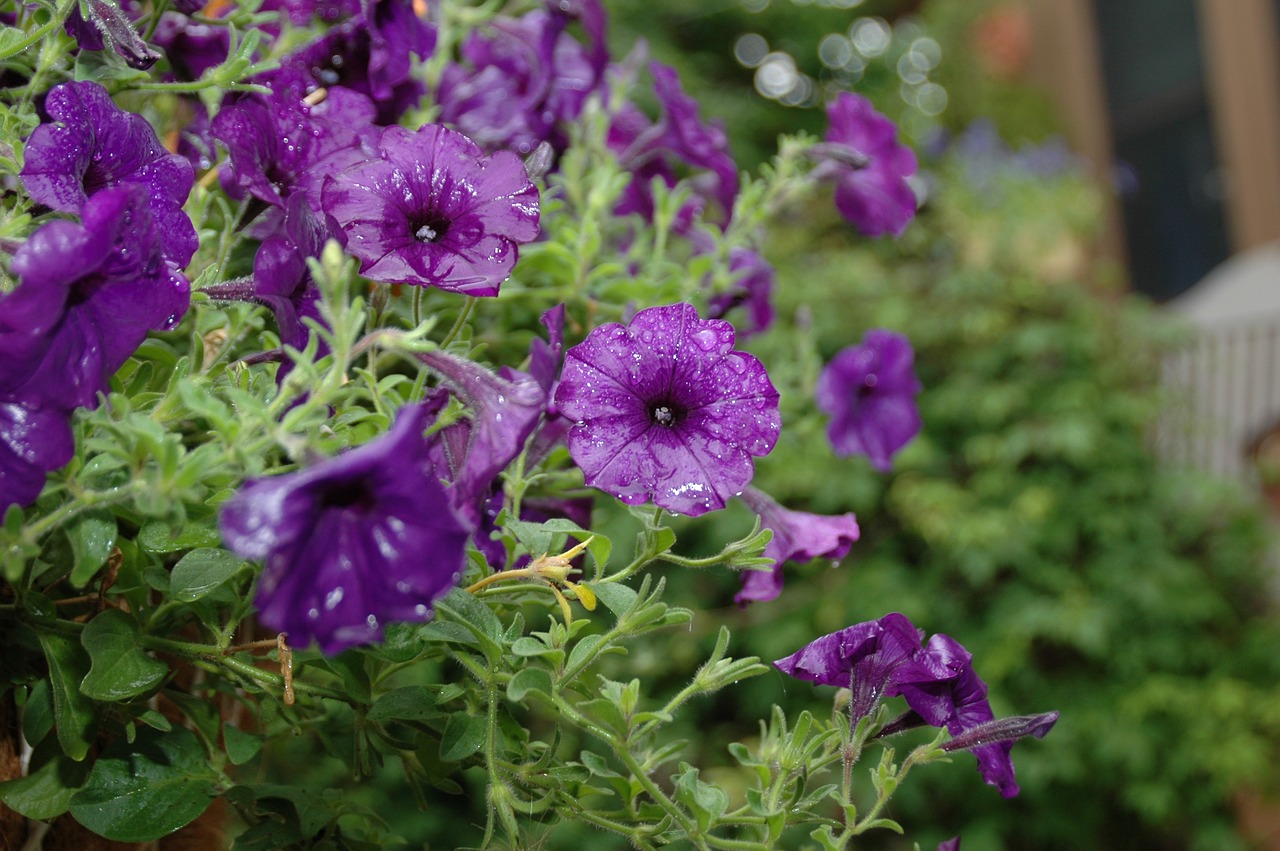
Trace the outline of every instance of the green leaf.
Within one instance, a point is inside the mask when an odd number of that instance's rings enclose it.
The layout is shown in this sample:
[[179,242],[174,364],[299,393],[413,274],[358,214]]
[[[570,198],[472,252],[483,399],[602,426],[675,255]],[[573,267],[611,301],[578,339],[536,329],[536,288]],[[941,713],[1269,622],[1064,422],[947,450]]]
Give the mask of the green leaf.
[[37,626],[35,628],[48,664],[54,711],[54,722],[58,740],[65,754],[76,762],[84,759],[93,740],[96,723],[96,706],[78,687],[90,668],[89,657],[79,642],[73,637]]
[[116,517],[104,508],[85,512],[69,522],[65,528],[74,558],[70,581],[77,588],[83,587],[103,565],[115,546],[117,531]]
[[367,716],[369,721],[380,723],[396,720],[405,721],[423,721],[438,717],[443,713],[436,707],[440,689],[433,689],[423,686],[405,686],[382,695],[372,706]]
[[188,521],[176,529],[164,521],[155,521],[147,523],[141,528],[137,537],[138,546],[145,551],[163,554],[199,547],[213,547],[218,545],[221,541],[214,519]]
[[552,693],[552,681],[548,672],[540,668],[529,667],[521,670],[512,678],[508,685],[507,692],[508,699],[514,702],[522,702],[527,694],[531,691],[539,691],[550,697]]
[[89,763],[74,761],[62,754],[51,739],[35,749],[31,759],[31,768],[27,776],[0,783],[0,801],[13,810],[30,819],[46,821],[60,815],[68,809],[72,797],[84,782],[89,772]]
[[254,757],[262,748],[264,741],[262,737],[242,731],[233,726],[224,724],[223,729],[223,740],[228,758],[232,765],[242,765]]
[[435,607],[438,613],[450,621],[461,624],[479,638],[485,655],[491,659],[501,655],[501,645],[503,634],[502,624],[489,606],[461,588],[455,588],[447,596],[436,602]]
[[218,777],[208,765],[203,747],[193,733],[181,726],[166,734],[144,726],[132,745],[119,738],[106,749],[94,764],[86,784],[72,799],[70,813],[81,825],[106,838],[123,842],[147,842],[168,834],[188,824],[203,813],[215,796]]
[[485,741],[487,730],[487,719],[479,715],[456,714],[451,716],[442,735],[440,750],[441,759],[448,762],[458,762],[479,751]]
[[235,575],[247,562],[229,551],[216,548],[200,547],[189,552],[178,561],[170,574],[170,592],[179,602],[192,602],[204,596]]
[[596,596],[615,616],[620,617],[631,608],[637,598],[637,592],[629,587],[616,582],[590,583],[589,586]]
[[91,662],[91,668],[80,684],[79,690],[89,697],[104,701],[122,701],[136,697],[156,688],[169,672],[167,665],[147,655],[140,645],[138,625],[131,615],[116,609],[106,609],[87,623],[81,636],[81,642],[87,651]]

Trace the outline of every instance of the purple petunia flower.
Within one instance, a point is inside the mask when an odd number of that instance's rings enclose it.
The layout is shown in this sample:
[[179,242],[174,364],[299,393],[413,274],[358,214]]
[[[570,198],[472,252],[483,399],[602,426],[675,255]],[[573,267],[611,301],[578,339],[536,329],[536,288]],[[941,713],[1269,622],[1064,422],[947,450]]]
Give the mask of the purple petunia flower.
[[920,651],[923,634],[901,613],[890,613],[875,621],[864,622],[818,638],[790,656],[772,663],[781,671],[795,677],[819,684],[851,689],[853,695],[851,705],[851,723],[855,724],[863,718],[869,716],[883,697],[896,694],[894,676],[897,669],[908,662]]
[[457,128],[487,151],[510,150],[526,156],[541,142],[546,141],[560,151],[569,143],[561,124],[577,119],[588,96],[601,88],[607,55],[603,45],[604,12],[596,2],[589,2],[578,13],[594,43],[589,50],[566,32],[570,18],[555,4],[552,8],[535,10],[517,19],[501,17],[490,22],[489,31],[472,31],[460,49],[465,64],[450,64],[444,69],[436,99],[441,108],[440,121]]
[[471,530],[453,513],[448,496],[432,472],[423,435],[428,409],[418,406],[402,410],[390,431],[372,442],[298,472],[250,481],[223,506],[219,523],[227,546],[241,556],[265,562],[256,601],[263,624],[289,634],[298,646],[315,641],[323,652],[331,655],[351,646],[380,640],[385,621],[425,621],[432,616],[432,603],[454,586],[465,565],[465,545]]
[[39,125],[26,142],[21,178],[33,200],[60,211],[78,212],[92,194],[108,187],[132,185],[146,189],[146,200],[168,257],[181,267],[189,262],[198,244],[194,227],[182,208],[195,178],[189,161],[164,149],[151,126],[141,116],[118,109],[102,85],[91,82],[67,82],[50,89],[44,105],[53,122]]
[[247,193],[273,206],[283,207],[286,198],[298,191],[305,192],[314,209],[320,208],[320,192],[324,176],[367,161],[371,153],[363,147],[364,140],[356,128],[371,126],[374,114],[373,103],[361,94],[336,87],[328,91],[322,103],[314,105],[304,101],[306,84],[300,76],[279,73],[271,79],[272,94],[247,96],[223,107],[212,123],[211,134],[227,147],[230,166],[223,180],[233,198]]
[[853,695],[850,710],[851,725],[870,715],[882,698],[902,695],[911,711],[883,727],[877,736],[891,735],[921,724],[946,728],[953,738],[941,746],[945,750],[970,749],[977,757],[980,774],[1006,798],[1018,794],[1010,753],[1014,741],[1028,735],[1043,737],[1058,719],[1058,713],[995,719],[987,699],[987,687],[972,669],[972,655],[951,637],[937,633],[922,647],[923,631],[917,630],[904,615],[892,613],[876,621],[864,622],[818,638],[796,653],[773,664],[785,673],[816,683],[850,688]]
[[[13,292],[0,298],[0,314],[7,314],[0,326],[0,352],[10,355],[0,362],[0,396],[36,409],[49,408],[68,411],[78,406],[95,407],[98,393],[108,391],[110,378],[141,344],[148,331],[173,328],[189,306],[189,284],[174,264],[164,256],[142,185],[126,184],[118,188],[100,190],[85,202],[81,211],[83,225],[57,220],[40,227],[15,254],[11,266],[20,283]],[[20,317],[32,319],[34,324],[22,328]]]
[[739,497],[761,518],[761,527],[772,530],[773,536],[761,555],[776,562],[770,570],[754,570],[744,573],[742,589],[735,595],[735,601],[741,605],[748,602],[773,600],[780,595],[783,585],[782,566],[785,561],[805,562],[815,558],[839,559],[847,554],[860,533],[855,516],[851,513],[835,516],[826,516],[786,509],[766,494],[752,487],[747,487]]
[[74,38],[81,49],[100,50],[110,47],[121,56],[130,67],[147,71],[162,55],[150,47],[139,35],[132,20],[125,12],[120,3],[106,0],[86,0],[82,7],[88,11],[88,20],[81,15],[81,6],[74,6],[64,25],[65,31]]
[[0,396],[0,515],[12,504],[23,506],[32,503],[43,489],[46,474],[67,464],[74,453],[74,442],[67,413],[60,411],[34,408],[4,400]]
[[650,68],[662,112],[659,122],[653,125],[637,108],[628,104],[615,115],[609,131],[608,145],[616,152],[623,167],[634,176],[614,211],[619,216],[636,213],[651,221],[655,209],[651,186],[653,179],[660,179],[669,186],[677,185],[677,171],[692,170],[689,180],[696,197],[681,213],[676,230],[683,233],[709,200],[719,202],[724,222],[731,216],[739,185],[737,166],[728,151],[727,135],[718,123],[704,123],[699,116],[697,103],[684,92],[674,68],[655,63]]
[[840,351],[821,372],[815,390],[818,408],[832,416],[827,433],[836,455],[866,455],[877,470],[887,472],[891,466],[891,458],[920,431],[921,421],[915,398],[921,388],[913,368],[914,353],[906,337],[889,331],[874,328],[865,335],[862,344],[848,347]]
[[495,296],[517,260],[518,246],[538,236],[539,196],[518,157],[504,150],[485,158],[478,147],[463,135],[432,123],[412,132],[400,127],[386,127],[378,141],[380,157],[324,180],[323,206],[348,235],[348,250],[361,260],[361,273],[380,282],[427,285],[475,296]]
[[434,50],[437,36],[435,28],[416,13],[412,0],[339,0],[319,3],[288,3],[290,15],[298,26],[304,26],[312,14],[328,22],[346,15],[351,15],[296,52],[282,58],[280,72],[269,72],[253,82],[267,82],[277,73],[294,74],[301,71],[312,80],[315,88],[341,86],[368,96],[378,107],[377,124],[393,125],[406,110],[420,100],[425,88],[414,76],[412,55],[426,59]]
[[875,110],[870,101],[862,96],[845,92],[827,105],[829,128],[825,137],[826,144],[817,147],[813,153],[822,161],[814,173],[814,177],[835,179],[835,203],[842,216],[867,235],[901,234],[916,212],[917,199],[906,179],[916,173],[917,163],[914,151],[897,141],[895,125],[889,119]]
[[720,508],[750,482],[754,472],[753,458],[772,451],[780,430],[778,394],[757,357],[733,349],[735,333],[729,322],[700,319],[693,305],[677,304],[640,310],[626,327],[616,323],[600,326],[568,351],[555,399],[560,413],[575,423],[566,436],[570,454],[584,473],[586,483],[609,492],[630,505],[652,500],[658,507],[693,516]]

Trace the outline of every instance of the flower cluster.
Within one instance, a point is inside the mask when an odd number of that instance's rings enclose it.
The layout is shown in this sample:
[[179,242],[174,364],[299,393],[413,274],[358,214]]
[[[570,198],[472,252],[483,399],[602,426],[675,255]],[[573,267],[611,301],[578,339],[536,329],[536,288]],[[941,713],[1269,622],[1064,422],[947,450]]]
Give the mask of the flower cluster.
[[195,251],[195,231],[182,206],[194,180],[188,162],[164,151],[148,122],[116,107],[100,84],[64,83],[50,91],[45,104],[52,121],[38,126],[27,143],[22,179],[33,200],[78,216],[81,221],[53,220],[39,227],[16,252],[10,265],[19,285],[0,299],[0,409],[3,413],[0,449],[0,507],[29,504],[38,496],[47,473],[66,464],[74,453],[69,418],[77,407],[96,407],[99,395],[110,391],[110,379],[139,346],[149,331],[173,328],[189,307],[189,285],[181,270]]
[[850,726],[870,716],[885,697],[903,696],[910,711],[886,725],[878,735],[889,735],[923,724],[946,729],[953,738],[942,745],[944,750],[968,749],[975,754],[982,777],[1006,798],[1019,794],[1010,753],[1015,740],[1030,735],[1041,739],[1057,721],[1057,712],[996,719],[988,701],[986,683],[973,671],[971,654],[949,635],[935,634],[922,646],[924,634],[900,613],[891,613],[877,620],[860,623],[820,637],[793,654],[773,663],[782,672],[813,683],[851,689]]

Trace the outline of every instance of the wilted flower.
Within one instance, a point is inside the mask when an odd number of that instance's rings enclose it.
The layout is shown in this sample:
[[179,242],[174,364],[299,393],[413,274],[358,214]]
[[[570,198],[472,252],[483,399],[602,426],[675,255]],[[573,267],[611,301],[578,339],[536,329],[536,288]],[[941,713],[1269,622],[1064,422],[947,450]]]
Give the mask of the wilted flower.
[[867,235],[901,234],[916,212],[916,196],[906,179],[916,173],[917,163],[914,151],[897,141],[895,127],[891,120],[876,111],[869,100],[859,95],[845,92],[827,105],[829,128],[825,137],[826,144],[817,147],[813,153],[822,161],[815,171],[815,176],[835,180],[835,203],[842,216]]
[[107,187],[134,185],[144,188],[147,194],[143,202],[149,206],[167,256],[181,267],[189,262],[197,246],[196,230],[182,208],[195,178],[189,161],[166,150],[160,143],[150,124],[141,116],[118,109],[102,85],[91,82],[67,82],[50,89],[44,106],[54,123],[43,123],[35,129],[26,144],[21,178],[32,199],[59,211],[78,212],[90,196]]
[[7,401],[0,397],[0,515],[12,504],[25,506],[33,502],[42,490],[47,473],[65,465],[74,454],[74,442],[67,413],[48,409],[39,409]]
[[874,328],[865,335],[862,344],[848,347],[839,352],[822,371],[814,391],[818,407],[833,417],[826,432],[837,455],[866,455],[874,467],[882,472],[890,470],[892,456],[910,441],[921,429],[921,421],[915,398],[921,388],[913,367],[914,354],[906,337],[889,331]]
[[336,653],[348,647],[379,640],[386,621],[425,621],[432,616],[432,603],[454,586],[465,565],[465,546],[470,531],[452,510],[447,495],[431,469],[423,436],[428,410],[419,406],[402,410],[390,431],[368,444],[295,473],[250,481],[222,507],[220,526],[227,546],[242,557],[265,561],[256,601],[262,623],[290,635],[296,645],[315,641],[326,654]]
[[[0,299],[1,313],[15,316],[0,323],[0,351],[8,355],[0,364],[0,395],[35,408],[70,410],[78,406],[94,407],[99,393],[108,391],[110,378],[136,350],[149,331],[173,328],[189,306],[189,284],[175,265],[163,255],[143,186],[127,184],[95,193],[82,207],[82,226],[66,221],[52,221],[39,228],[15,254],[10,268],[20,280],[17,289]],[[24,327],[18,320],[24,317],[34,324]]]
[[695,516],[721,507],[749,483],[754,473],[753,458],[771,452],[780,431],[778,395],[758,358],[733,349],[736,334],[728,322],[700,319],[692,304],[675,304],[640,310],[626,327],[614,322],[598,327],[568,352],[555,398],[561,414],[576,423],[566,436],[570,454],[583,471],[586,483],[611,493],[630,505],[652,500],[660,508]]
[[412,132],[400,127],[386,127],[378,142],[381,157],[324,180],[323,205],[348,235],[348,249],[361,260],[361,273],[375,281],[426,285],[477,296],[495,296],[517,260],[518,244],[531,241],[538,235],[539,196],[518,157],[504,150],[485,158],[477,146],[461,134],[432,123]]
[[735,596],[735,602],[742,604],[752,601],[769,601],[780,595],[783,585],[782,566],[785,561],[808,561],[815,558],[839,559],[846,555],[859,536],[859,527],[852,512],[834,517],[790,510],[780,505],[769,496],[753,487],[747,487],[739,497],[760,517],[762,527],[771,530],[773,534],[762,555],[776,562],[770,570],[752,570],[744,573],[742,588]]

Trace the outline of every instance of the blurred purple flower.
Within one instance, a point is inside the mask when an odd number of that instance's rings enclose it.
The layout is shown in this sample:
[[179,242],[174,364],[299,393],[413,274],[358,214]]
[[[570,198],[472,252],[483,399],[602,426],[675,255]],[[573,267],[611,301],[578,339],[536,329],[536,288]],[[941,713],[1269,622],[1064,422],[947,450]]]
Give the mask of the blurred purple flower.
[[652,500],[660,508],[695,516],[721,507],[750,482],[754,472],[753,457],[765,455],[773,449],[781,427],[777,394],[758,358],[733,349],[735,334],[731,324],[718,320],[701,320],[692,304],[677,304],[640,310],[626,327],[614,322],[598,327],[568,352],[555,398],[560,413],[575,423],[566,436],[570,454],[584,473],[586,484],[605,490],[630,505]]
[[829,125],[824,144],[814,150],[821,162],[814,172],[816,177],[833,179],[836,184],[835,203],[842,216],[867,235],[901,234],[916,212],[917,199],[906,179],[916,173],[917,163],[914,151],[896,140],[896,127],[889,119],[876,111],[869,100],[859,95],[845,92],[827,105]]
[[745,248],[733,248],[730,253],[729,270],[737,275],[732,288],[711,298],[709,308],[710,318],[722,318],[732,309],[739,306],[743,307],[748,321],[738,329],[743,337],[766,331],[773,323],[775,315],[772,300],[776,274],[773,266],[756,251]]
[[827,433],[836,455],[866,455],[877,470],[887,472],[891,466],[891,458],[920,431],[921,421],[915,398],[921,388],[913,369],[914,352],[906,338],[893,332],[873,328],[865,335],[862,344],[840,350],[822,372],[814,389],[818,407],[832,416]]
[[783,586],[782,563],[789,561],[805,562],[816,558],[839,559],[846,555],[860,534],[855,516],[851,512],[834,517],[790,510],[780,505],[768,495],[752,487],[747,487],[739,497],[760,517],[762,527],[773,531],[773,536],[761,555],[776,562],[770,570],[749,570],[743,574],[742,588],[735,596],[735,601],[741,605],[748,602],[773,600],[780,594]]
[[386,621],[428,621],[433,602],[454,586],[465,566],[465,548],[470,530],[453,512],[447,495],[431,469],[423,436],[428,410],[419,406],[403,409],[390,430],[372,442],[298,472],[248,482],[222,508],[220,524],[226,545],[240,556],[265,562],[256,600],[261,621],[270,628],[289,634],[296,646],[315,643],[328,655],[355,645],[379,641]]
[[169,66],[168,76],[177,81],[186,82],[196,81],[208,70],[223,63],[228,57],[231,45],[229,27],[196,22],[183,13],[165,12],[151,37],[154,44],[164,50]]
[[400,127],[386,127],[378,142],[380,157],[324,180],[323,208],[339,222],[349,239],[348,249],[361,260],[361,272],[368,278],[382,282],[427,285],[475,296],[495,296],[517,260],[518,245],[538,236],[539,196],[518,157],[506,151],[485,158],[479,148],[463,135],[435,124],[422,126],[416,133]]
[[450,64],[444,69],[436,99],[441,108],[440,121],[457,128],[487,151],[508,149],[525,156],[533,151],[540,142],[547,141],[559,152],[569,144],[562,125],[579,117],[587,97],[601,87],[607,53],[603,49],[603,10],[593,1],[583,18],[594,23],[586,27],[594,42],[588,50],[565,30],[571,19],[555,5],[551,10],[537,9],[519,18],[499,17],[490,22],[487,30],[472,30],[460,50],[464,64]]
[[[354,90],[371,98],[378,108],[377,123],[384,125],[394,124],[406,110],[420,100],[425,88],[412,74],[414,54],[421,59],[431,55],[436,45],[436,29],[415,13],[413,0],[359,0],[359,12],[334,25],[323,35],[281,60],[281,72],[271,72],[254,82],[264,82],[277,73],[305,73],[318,88],[340,86]],[[327,21],[350,13],[354,7],[352,2],[314,3],[315,14]],[[295,4],[289,13],[307,21],[305,4]]]
[[890,613],[877,620],[860,623],[818,638],[790,656],[772,663],[781,671],[795,677],[819,684],[851,689],[853,694],[851,706],[851,723],[855,724],[872,713],[882,697],[895,695],[895,671],[909,662],[920,649],[924,634],[901,613]]
[[961,839],[960,835],[941,842],[937,847],[936,851],[961,851],[960,847]]
[[676,186],[678,172],[692,170],[688,178],[697,198],[682,214],[676,230],[684,231],[708,200],[719,203],[724,223],[731,216],[739,185],[737,165],[729,154],[727,136],[719,123],[704,123],[698,115],[698,103],[683,92],[676,70],[654,62],[650,68],[662,113],[658,124],[652,124],[634,106],[627,105],[615,116],[609,132],[609,145],[618,155],[622,166],[634,176],[615,210],[616,215],[637,213],[647,220],[652,220],[654,205],[651,184],[656,177],[670,186]]
[[43,488],[47,473],[68,464],[74,452],[74,442],[67,412],[34,408],[0,398],[0,515],[12,504],[23,506],[33,503]]
[[141,116],[118,109],[102,86],[92,82],[66,82],[50,89],[44,106],[52,121],[39,124],[26,143],[21,178],[33,200],[60,211],[78,212],[92,194],[108,187],[132,185],[146,189],[144,204],[148,204],[168,257],[181,267],[189,262],[198,244],[195,229],[182,208],[195,178],[189,161],[164,149],[151,126]]
[[[10,356],[0,363],[0,395],[31,407],[70,410],[78,406],[96,407],[98,393],[108,391],[110,379],[142,342],[149,330],[165,330],[174,327],[189,306],[189,284],[174,264],[164,256],[143,187],[134,183],[96,192],[81,208],[82,225],[56,220],[41,227],[17,250],[10,266],[20,283],[12,293],[1,297],[0,351]],[[34,319],[33,325],[23,329],[10,314]]]

